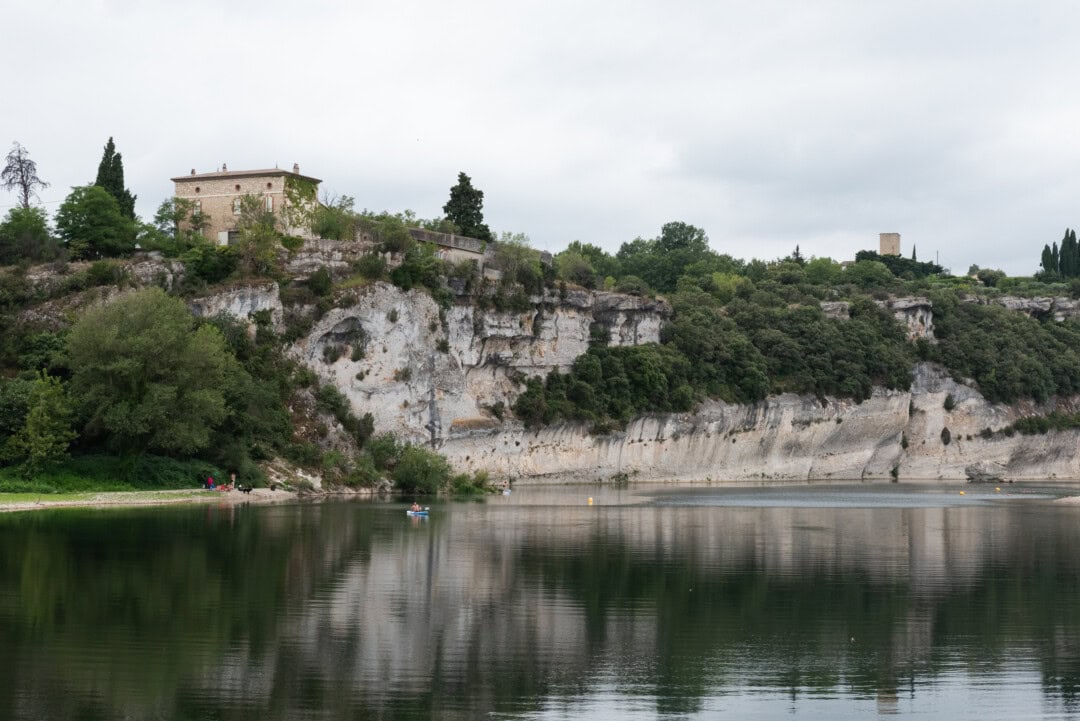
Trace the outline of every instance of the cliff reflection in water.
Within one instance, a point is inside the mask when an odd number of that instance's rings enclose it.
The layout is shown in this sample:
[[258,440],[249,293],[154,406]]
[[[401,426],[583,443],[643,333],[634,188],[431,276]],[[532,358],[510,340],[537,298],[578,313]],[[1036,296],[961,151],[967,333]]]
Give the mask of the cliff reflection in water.
[[752,508],[638,505],[584,507],[500,502],[440,506],[428,522],[409,522],[397,507],[340,503],[298,507],[57,513],[0,517],[0,648],[8,670],[0,676],[0,717],[21,718],[476,718],[492,711],[528,715],[602,694],[610,704],[645,704],[651,715],[704,711],[714,700],[747,697],[782,700],[786,709],[806,698],[871,699],[881,713],[894,710],[938,684],[968,684],[1030,666],[1044,701],[1074,710],[1080,682],[1079,529],[1074,509],[1020,504],[917,508]]

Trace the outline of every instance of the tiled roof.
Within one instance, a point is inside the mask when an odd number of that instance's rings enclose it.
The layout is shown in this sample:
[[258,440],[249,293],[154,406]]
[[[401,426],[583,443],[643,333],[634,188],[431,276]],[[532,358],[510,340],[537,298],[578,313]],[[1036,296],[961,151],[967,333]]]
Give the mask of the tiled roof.
[[271,169],[212,172],[184,175],[171,178],[172,182],[183,182],[197,180],[205,180],[268,176],[287,176],[301,178],[316,183],[320,183],[321,179],[296,173],[282,169],[275,168]]

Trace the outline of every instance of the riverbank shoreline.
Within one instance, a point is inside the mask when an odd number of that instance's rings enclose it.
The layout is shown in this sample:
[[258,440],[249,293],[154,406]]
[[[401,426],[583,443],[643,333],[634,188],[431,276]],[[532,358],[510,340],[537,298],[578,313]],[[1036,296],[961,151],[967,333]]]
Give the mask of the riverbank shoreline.
[[[13,493],[0,493],[0,513],[6,513],[65,508],[114,508],[183,505],[234,506],[247,504],[268,505],[301,501],[315,501],[371,495],[363,492],[320,492],[304,494],[282,490],[271,491],[267,488],[257,488],[248,493],[237,491],[211,491],[199,489],[83,492],[53,494]],[[1080,505],[1080,495],[1071,495],[1053,499],[1054,504]],[[567,484],[551,484],[558,487]],[[589,487],[595,484],[582,484]]]
[[63,508],[112,508],[175,505],[209,505],[213,506],[251,504],[262,505],[295,501],[302,497],[294,492],[257,488],[248,493],[237,491],[213,491],[198,489],[132,491],[47,494],[18,493],[14,494],[0,494],[0,513]]

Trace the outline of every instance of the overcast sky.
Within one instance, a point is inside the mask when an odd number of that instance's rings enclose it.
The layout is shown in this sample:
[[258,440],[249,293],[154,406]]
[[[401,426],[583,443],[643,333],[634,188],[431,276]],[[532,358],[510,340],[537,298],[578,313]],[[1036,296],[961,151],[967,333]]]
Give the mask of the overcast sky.
[[[535,247],[557,251],[576,238],[614,251],[624,241],[657,235],[663,222],[680,220],[705,228],[715,249],[743,258],[785,256],[798,244],[804,254],[846,259],[862,248],[876,249],[878,232],[901,232],[903,251],[963,272],[972,262],[1022,275],[1036,271],[1041,247],[1080,223],[1080,2],[833,1],[593,2],[556,0],[327,2],[322,0],[0,0],[6,66],[0,142],[23,142],[51,187],[40,194],[51,212],[72,186],[93,181],[106,139],[114,135],[140,215],[147,218],[173,190],[168,178],[191,171],[293,166],[322,179],[324,192],[355,196],[357,207],[438,216],[460,169],[485,193],[485,218],[494,231],[525,232]],[[0,192],[0,206],[10,207],[16,197]]]

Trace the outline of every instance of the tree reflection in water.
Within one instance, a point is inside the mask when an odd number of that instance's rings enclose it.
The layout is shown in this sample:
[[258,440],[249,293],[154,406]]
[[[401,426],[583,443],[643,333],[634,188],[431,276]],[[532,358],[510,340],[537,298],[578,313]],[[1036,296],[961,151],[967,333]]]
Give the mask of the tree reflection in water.
[[491,712],[524,715],[560,709],[568,716],[590,715],[582,700],[591,697],[629,716],[690,715],[748,699],[776,703],[776,709],[837,698],[854,712],[904,713],[916,709],[925,689],[994,681],[1001,686],[1001,718],[1029,678],[1041,679],[1042,701],[1076,712],[1080,682],[1080,530],[1071,507],[1010,505],[925,508],[741,508],[639,505],[595,508],[491,503],[440,506],[427,524],[410,525],[397,506],[340,502],[305,506],[50,512],[0,517],[0,646],[7,670],[0,677],[0,716],[7,718],[475,718]]

